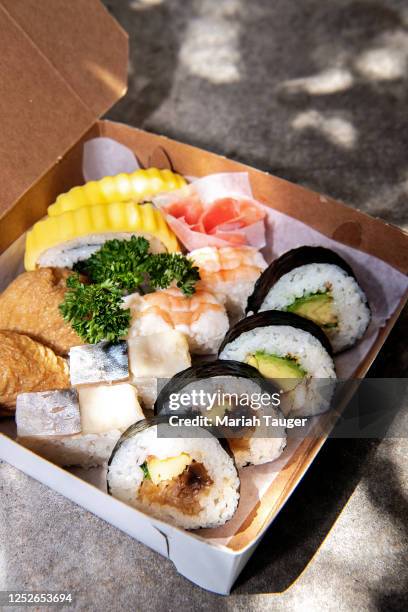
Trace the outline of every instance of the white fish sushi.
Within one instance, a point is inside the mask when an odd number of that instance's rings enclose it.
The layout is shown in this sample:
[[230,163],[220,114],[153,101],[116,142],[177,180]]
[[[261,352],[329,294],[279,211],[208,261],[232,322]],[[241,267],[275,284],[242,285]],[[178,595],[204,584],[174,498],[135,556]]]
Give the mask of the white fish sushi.
[[51,391],[22,393],[17,396],[16,409],[16,417],[17,432],[19,437],[42,436],[69,436],[77,434],[81,432],[81,421],[78,398],[78,392],[74,389],[64,389]]
[[146,408],[152,408],[157,396],[158,378],[166,379],[192,365],[186,336],[175,329],[145,336],[136,336],[128,340],[129,364],[132,384],[136,386],[138,394]]

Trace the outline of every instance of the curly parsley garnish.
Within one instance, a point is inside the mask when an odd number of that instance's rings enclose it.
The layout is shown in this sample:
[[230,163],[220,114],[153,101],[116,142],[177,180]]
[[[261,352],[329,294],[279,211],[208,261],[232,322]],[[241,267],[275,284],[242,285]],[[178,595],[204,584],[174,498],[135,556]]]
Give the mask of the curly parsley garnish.
[[66,282],[68,290],[60,307],[63,318],[68,321],[80,337],[88,343],[96,343],[103,340],[114,342],[126,336],[130,325],[131,317],[130,310],[122,308],[122,299],[125,294],[137,291],[141,293],[167,288],[174,282],[186,296],[191,296],[195,291],[195,283],[200,279],[198,269],[191,260],[179,253],[149,253],[149,242],[145,238],[132,236],[129,240],[109,240],[87,260],[76,264],[73,270],[87,274],[91,284],[82,283],[77,272],[68,277]]
[[100,283],[108,279],[128,293],[138,290],[144,292],[151,290],[168,288],[172,282],[176,282],[178,288],[186,295],[192,295],[195,290],[195,284],[199,277],[198,268],[194,266],[192,261],[183,255],[179,254],[160,253],[160,254],[149,253],[149,241],[143,237],[132,236],[129,240],[109,240],[87,260],[76,265],[75,269],[88,275],[92,282]]
[[72,327],[83,340],[91,344],[106,340],[112,342],[118,341],[128,333],[131,317],[130,310],[122,308],[122,302],[123,292],[109,280],[96,284],[86,284],[82,283],[78,274],[73,274],[67,278],[66,282],[68,289],[59,308],[64,320],[70,323]]

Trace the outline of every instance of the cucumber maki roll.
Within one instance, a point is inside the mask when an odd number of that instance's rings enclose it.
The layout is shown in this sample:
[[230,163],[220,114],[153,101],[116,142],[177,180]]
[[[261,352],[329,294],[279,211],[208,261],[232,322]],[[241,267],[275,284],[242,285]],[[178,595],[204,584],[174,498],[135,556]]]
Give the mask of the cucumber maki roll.
[[263,376],[274,381],[281,391],[281,407],[286,416],[313,416],[328,410],[334,389],[335,370],[330,342],[320,327],[311,321],[292,313],[276,311],[264,311],[243,319],[230,329],[223,340],[219,352],[220,359],[241,361],[255,367]]
[[327,248],[312,246],[303,246],[289,251],[274,261],[260,276],[251,295],[248,299],[246,312],[249,314],[267,310],[278,310],[292,312],[313,321],[323,329],[329,338],[336,353],[351,347],[362,337],[368,326],[371,317],[367,299],[348,263],[336,253]]
[[[171,397],[183,394],[194,399],[194,394],[202,393],[203,401],[181,407],[183,413],[205,415],[206,424],[217,437],[225,438],[238,468],[248,465],[260,465],[277,459],[282,453],[286,445],[286,432],[279,406],[280,400],[278,389],[261,375],[259,371],[250,365],[236,361],[218,360],[191,367],[175,375],[163,388],[159,394],[155,404],[155,413],[159,415],[171,414]],[[268,415],[268,420],[263,418]]]
[[126,503],[157,518],[186,529],[221,526],[233,517],[238,505],[240,480],[233,460],[222,447],[219,441],[206,430],[198,427],[176,427],[169,425],[167,418],[154,417],[140,422],[137,427],[130,427],[123,435],[115,447],[109,462],[107,478],[109,494]]

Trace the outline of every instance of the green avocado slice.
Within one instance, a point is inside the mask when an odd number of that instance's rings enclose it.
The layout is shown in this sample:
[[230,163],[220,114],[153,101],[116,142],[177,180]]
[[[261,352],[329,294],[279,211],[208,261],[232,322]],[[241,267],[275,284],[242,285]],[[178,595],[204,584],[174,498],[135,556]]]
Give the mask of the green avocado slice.
[[333,297],[329,291],[322,293],[309,294],[297,299],[290,305],[286,309],[286,311],[292,312],[315,322],[316,324],[325,329],[329,329],[336,328],[338,324],[338,318],[333,307]]
[[283,391],[288,391],[294,388],[298,383],[299,379],[302,379],[306,374],[305,370],[299,365],[295,359],[289,356],[281,357],[261,351],[257,351],[256,353],[247,357],[246,362],[257,369],[266,378],[276,380]]

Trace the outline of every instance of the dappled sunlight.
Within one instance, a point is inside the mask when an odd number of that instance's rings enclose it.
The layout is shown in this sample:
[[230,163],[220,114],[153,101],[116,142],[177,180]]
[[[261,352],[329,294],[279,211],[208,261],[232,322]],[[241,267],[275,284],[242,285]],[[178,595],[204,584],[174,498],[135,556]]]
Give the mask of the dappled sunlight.
[[341,147],[347,149],[353,148],[357,140],[357,130],[350,121],[339,115],[333,114],[324,114],[314,110],[310,110],[304,112],[298,113],[292,122],[292,127],[297,130],[301,131],[307,129],[313,129],[325,136],[327,140],[333,144]]
[[191,20],[187,27],[184,39],[179,52],[179,59],[191,74],[216,84],[234,83],[240,80],[239,66],[241,58],[239,47],[240,23],[236,20],[230,20],[231,12],[239,10],[239,2],[235,0],[219,0],[217,11],[211,12],[208,8],[208,3],[204,1],[200,4],[199,15]]
[[344,67],[329,67],[314,75],[283,81],[278,88],[288,93],[296,94],[305,92],[311,95],[326,95],[344,91],[351,88],[356,81],[362,78],[371,81],[383,81],[401,79],[407,76],[408,64],[408,33],[399,30],[394,32],[387,32],[380,37],[372,47],[363,51],[356,57],[351,56],[346,54],[343,58]]
[[129,5],[132,10],[143,10],[162,4],[164,0],[131,0],[130,4]]
[[126,88],[122,80],[114,75],[111,71],[96,63],[92,61],[86,60],[84,63],[86,69],[91,73],[92,73],[101,81],[112,91],[120,95],[124,95]]
[[355,60],[355,68],[365,77],[370,80],[393,80],[402,78],[406,76],[408,64],[408,33],[401,31],[384,35],[378,45],[371,49],[365,51]]
[[356,68],[369,79],[376,80],[391,80],[399,78],[404,75],[406,63],[406,59],[396,50],[388,49],[377,49],[365,52],[356,60]]
[[325,95],[347,90],[352,86],[354,80],[350,71],[343,68],[331,68],[311,76],[284,81],[281,85],[281,89],[289,93],[298,93],[305,92],[311,95]]

